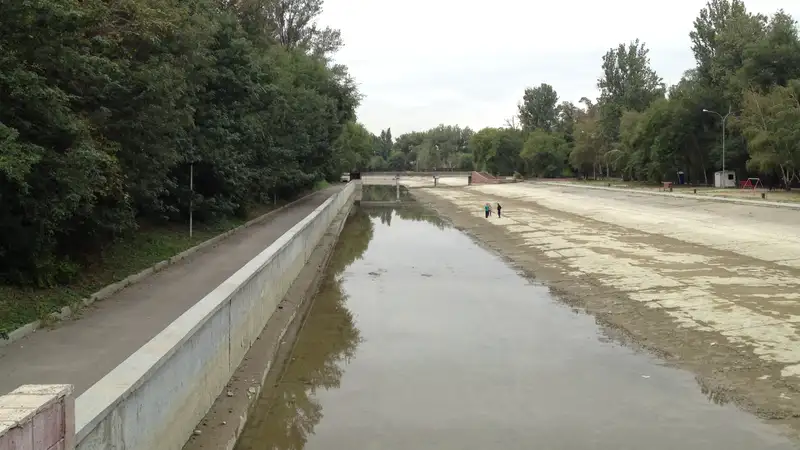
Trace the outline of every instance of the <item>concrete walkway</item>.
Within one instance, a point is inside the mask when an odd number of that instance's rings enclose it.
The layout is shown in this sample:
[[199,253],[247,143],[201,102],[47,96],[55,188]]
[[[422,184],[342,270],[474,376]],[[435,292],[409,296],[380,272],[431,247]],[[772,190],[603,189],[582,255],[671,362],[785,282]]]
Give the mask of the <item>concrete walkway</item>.
[[655,190],[626,188],[620,187],[612,187],[564,182],[558,182],[534,180],[527,183],[574,188],[622,192],[646,195],[689,199],[703,201],[712,201],[748,205],[774,207],[800,210],[800,203],[784,202],[780,202],[765,200],[755,200],[743,198],[717,196],[706,194],[693,194],[674,192],[667,192]]
[[23,384],[39,384],[62,383],[75,385],[75,395],[81,394],[231,275],[343,187],[333,186],[310,196],[259,224],[243,230],[214,247],[200,252],[183,262],[173,265],[141,282],[126,289],[84,311],[78,319],[65,322],[51,330],[44,329],[0,349],[0,394],[8,393]]

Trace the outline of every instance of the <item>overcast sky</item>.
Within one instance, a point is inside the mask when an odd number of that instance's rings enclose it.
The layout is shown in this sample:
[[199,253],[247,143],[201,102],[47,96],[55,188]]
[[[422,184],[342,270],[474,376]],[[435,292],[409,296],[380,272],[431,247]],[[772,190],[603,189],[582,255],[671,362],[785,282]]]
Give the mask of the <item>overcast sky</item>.
[[[693,22],[706,0],[673,0],[666,3],[641,0],[564,0],[558,1],[494,0],[486,2],[463,0],[326,0],[321,23],[341,29],[345,45],[335,59],[347,65],[365,97],[358,112],[359,121],[375,134],[390,126],[395,137],[409,131],[428,129],[441,124],[469,126],[476,130],[488,126],[502,126],[505,120],[516,114],[516,106],[526,87],[547,83],[553,85],[561,99],[576,102],[583,96],[595,99],[602,55],[611,47],[638,38],[647,44],[653,67],[668,85],[676,83],[685,70],[694,66],[689,37]],[[800,19],[800,0],[746,0],[749,11],[771,14],[781,8]]]

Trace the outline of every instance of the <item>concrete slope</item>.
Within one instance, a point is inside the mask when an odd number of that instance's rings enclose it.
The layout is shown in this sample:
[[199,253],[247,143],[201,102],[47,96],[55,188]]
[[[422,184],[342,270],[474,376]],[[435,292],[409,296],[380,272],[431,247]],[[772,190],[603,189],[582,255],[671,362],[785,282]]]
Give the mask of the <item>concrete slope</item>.
[[169,267],[145,280],[124,290],[86,310],[78,319],[66,322],[51,330],[42,330],[0,349],[0,394],[9,392],[23,384],[69,383],[75,385],[75,394],[79,395],[105,375],[231,275],[344,186],[333,186],[308,197],[262,223],[243,230],[214,247],[200,252],[189,259]]

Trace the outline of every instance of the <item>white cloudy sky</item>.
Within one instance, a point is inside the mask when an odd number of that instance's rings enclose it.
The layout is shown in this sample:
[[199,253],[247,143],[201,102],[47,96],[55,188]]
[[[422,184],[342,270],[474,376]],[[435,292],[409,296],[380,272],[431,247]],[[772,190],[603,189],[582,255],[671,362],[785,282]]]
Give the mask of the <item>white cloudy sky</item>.
[[[652,65],[669,85],[677,82],[684,71],[694,65],[689,36],[694,19],[706,0],[673,0],[667,3],[642,0],[495,0],[489,1],[449,0],[326,0],[321,23],[341,29],[345,46],[336,57],[337,61],[348,65],[365,97],[358,112],[359,119],[373,134],[391,126],[394,137],[408,131],[428,129],[442,123],[473,127],[499,126],[516,113],[516,106],[525,88],[545,82],[554,86],[561,99],[576,102],[583,96],[597,97],[596,81],[600,73],[601,57],[609,47],[638,38],[649,46]],[[771,14],[781,8],[800,19],[800,0],[745,0],[750,11]]]

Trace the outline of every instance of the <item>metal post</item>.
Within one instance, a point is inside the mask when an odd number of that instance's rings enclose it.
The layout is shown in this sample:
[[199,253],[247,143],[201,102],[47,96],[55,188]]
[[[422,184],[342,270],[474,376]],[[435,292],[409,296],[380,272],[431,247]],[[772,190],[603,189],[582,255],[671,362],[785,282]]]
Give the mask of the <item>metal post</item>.
[[728,179],[726,171],[726,161],[725,157],[726,149],[726,123],[727,119],[732,113],[732,107],[733,106],[729,105],[728,113],[724,116],[717,112],[703,108],[703,112],[715,114],[721,118],[722,122],[722,168],[723,184],[722,188],[727,188],[727,183]]
[[191,238],[193,235],[193,198],[194,194],[193,187],[193,161],[190,165],[190,189],[189,212],[189,237]]
[[725,155],[726,149],[726,123],[727,119],[731,112],[731,107],[729,104],[729,109],[728,113],[723,117],[722,124],[722,134],[723,132],[722,141],[722,166],[723,174],[725,177],[726,182],[724,185],[725,188],[727,188],[727,173],[725,172],[726,168],[726,159]]

